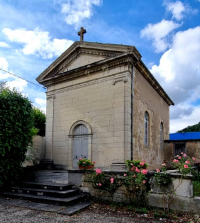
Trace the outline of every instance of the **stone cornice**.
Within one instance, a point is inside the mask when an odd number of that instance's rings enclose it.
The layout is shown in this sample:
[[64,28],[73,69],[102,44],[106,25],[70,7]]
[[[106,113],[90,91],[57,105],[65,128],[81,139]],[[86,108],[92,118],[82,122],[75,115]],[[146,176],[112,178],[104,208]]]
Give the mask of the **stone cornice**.
[[131,73],[130,73],[126,71],[121,71],[123,72],[120,72],[110,76],[107,76],[103,77],[88,81],[76,84],[71,85],[66,87],[61,87],[63,88],[51,90],[46,92],[47,96],[47,98],[52,98],[52,94],[54,97],[54,95],[67,91],[69,91],[85,87],[92,85],[109,81],[111,81],[111,84],[114,85],[115,80],[118,80],[115,84],[119,82],[123,82],[126,83],[130,77],[131,80]]
[[[154,77],[149,70],[142,61],[143,60],[139,60],[138,61],[133,52],[129,52],[129,53],[120,54],[120,55],[113,57],[94,63],[65,72],[45,79],[40,82],[42,84],[47,87],[52,85],[74,79],[82,76],[89,75],[93,74],[97,72],[101,72],[107,70],[112,69],[116,67],[127,65],[128,65],[130,68],[133,64],[138,70],[151,85],[156,91],[163,99],[168,105],[174,105],[173,101],[172,101]],[[126,82],[126,78],[123,78],[119,80],[113,80],[113,84],[115,84],[120,81],[122,81]]]
[[56,74],[61,73],[62,69],[66,66],[67,63],[71,63],[80,53],[96,55],[105,56],[105,58],[115,57],[116,56],[120,54],[127,53],[132,53],[137,59],[141,59],[141,56],[137,49],[133,46],[122,45],[116,44],[105,44],[89,42],[82,42],[78,41],[76,42],[75,42],[59,57],[45,70],[38,76],[36,80],[40,83],[41,83],[43,79],[50,75],[50,76],[54,76]]
[[42,84],[47,87],[53,85],[51,84],[55,84],[73,79],[83,76],[88,75],[90,75],[94,73],[103,71],[107,70],[112,69],[115,67],[131,64],[134,62],[133,58],[129,56],[128,57],[126,52],[125,54],[120,55],[113,58],[111,58],[94,63],[81,67],[56,75],[52,77],[47,78],[40,82]]

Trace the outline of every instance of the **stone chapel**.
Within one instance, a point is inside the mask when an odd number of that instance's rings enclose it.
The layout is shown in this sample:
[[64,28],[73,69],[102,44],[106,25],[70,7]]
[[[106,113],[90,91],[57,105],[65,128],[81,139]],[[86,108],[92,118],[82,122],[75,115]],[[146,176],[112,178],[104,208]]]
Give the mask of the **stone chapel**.
[[106,44],[83,41],[83,33],[80,32],[81,40],[75,42],[45,70],[37,77],[37,81],[47,88],[46,96],[47,100],[46,118],[46,144],[45,159],[51,160],[61,168],[68,169],[77,169],[77,163],[79,158],[87,158],[96,162],[96,167],[109,170],[117,166],[123,165],[127,159],[136,160],[145,160],[149,165],[149,170],[158,167],[164,162],[164,156],[163,141],[169,139],[169,106],[174,104],[173,102],[150,72],[141,59],[141,55],[135,47],[131,46],[116,44]]

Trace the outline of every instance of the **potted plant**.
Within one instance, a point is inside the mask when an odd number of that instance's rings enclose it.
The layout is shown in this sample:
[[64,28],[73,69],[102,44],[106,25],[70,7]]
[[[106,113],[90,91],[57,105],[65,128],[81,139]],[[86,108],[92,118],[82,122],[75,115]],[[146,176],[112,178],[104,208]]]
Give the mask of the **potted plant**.
[[77,164],[78,164],[80,170],[81,169],[93,169],[94,167],[95,162],[90,161],[92,160],[80,158]]

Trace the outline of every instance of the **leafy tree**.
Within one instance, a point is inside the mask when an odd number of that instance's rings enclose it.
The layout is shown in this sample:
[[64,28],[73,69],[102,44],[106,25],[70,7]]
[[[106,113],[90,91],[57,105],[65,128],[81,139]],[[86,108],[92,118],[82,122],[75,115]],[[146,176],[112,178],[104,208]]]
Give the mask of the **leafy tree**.
[[21,165],[24,161],[26,157],[26,153],[29,143],[31,143],[33,134],[35,130],[33,128],[33,119],[32,106],[30,101],[20,93],[14,90],[9,90],[8,88],[4,88],[4,89],[0,91],[0,186],[4,185],[9,185],[13,183],[19,176],[20,172],[22,169]]
[[187,132],[200,132],[200,121],[199,123],[195,125],[189,126],[183,129],[178,131],[178,133]]
[[46,117],[45,115],[39,108],[33,107],[32,111],[34,119],[34,127],[39,130],[38,131],[37,135],[44,136],[45,136],[45,127]]

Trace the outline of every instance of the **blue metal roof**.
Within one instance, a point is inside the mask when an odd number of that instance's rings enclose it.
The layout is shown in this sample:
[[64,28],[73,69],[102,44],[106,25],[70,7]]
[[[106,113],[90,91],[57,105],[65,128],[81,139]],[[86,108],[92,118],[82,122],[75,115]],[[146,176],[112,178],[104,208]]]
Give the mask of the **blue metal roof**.
[[200,140],[200,132],[186,132],[184,133],[176,133],[170,134],[170,139],[168,140]]

